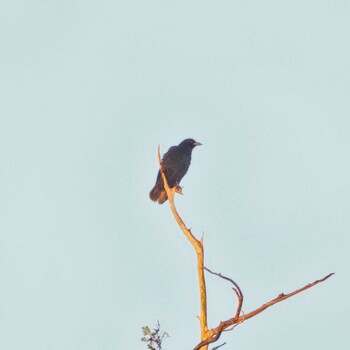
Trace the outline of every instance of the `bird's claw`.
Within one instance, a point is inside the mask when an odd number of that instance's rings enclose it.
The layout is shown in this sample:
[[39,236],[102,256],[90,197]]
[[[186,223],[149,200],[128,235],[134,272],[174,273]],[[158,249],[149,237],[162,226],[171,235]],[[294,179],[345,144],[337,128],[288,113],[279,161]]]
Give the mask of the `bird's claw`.
[[175,192],[179,194],[183,194],[182,189],[182,187],[177,184],[174,188],[175,188]]

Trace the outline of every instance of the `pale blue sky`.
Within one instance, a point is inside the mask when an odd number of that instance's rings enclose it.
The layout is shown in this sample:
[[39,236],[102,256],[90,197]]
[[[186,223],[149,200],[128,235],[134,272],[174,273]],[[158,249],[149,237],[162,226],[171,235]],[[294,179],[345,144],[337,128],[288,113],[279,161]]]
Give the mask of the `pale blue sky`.
[[[0,348],[8,350],[145,350],[140,342],[141,326],[159,321],[171,336],[165,344],[165,350],[190,349],[198,342],[198,295],[194,253],[175,224],[167,205],[160,206],[150,201],[148,195],[157,174],[156,150],[159,143],[163,152],[189,136],[204,144],[194,150],[191,168],[183,181],[185,195],[175,201],[183,218],[197,236],[205,234],[206,266],[236,279],[245,294],[244,312],[248,312],[281,293],[291,291],[331,272],[337,272],[332,279],[267,311],[223,336],[227,350],[285,349],[345,349],[350,347],[349,325],[350,167],[350,5],[349,1],[167,1],[2,1],[0,8],[0,270]],[[234,308],[233,294],[224,282],[208,276],[209,326],[216,326],[218,321],[230,317]]]

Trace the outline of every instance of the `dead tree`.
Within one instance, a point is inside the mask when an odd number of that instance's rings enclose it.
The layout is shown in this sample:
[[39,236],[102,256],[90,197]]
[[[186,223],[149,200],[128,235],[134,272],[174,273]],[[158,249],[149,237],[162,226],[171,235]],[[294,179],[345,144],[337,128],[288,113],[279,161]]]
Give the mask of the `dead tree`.
[[[267,302],[260,307],[248,313],[241,313],[242,309],[244,297],[242,292],[239,286],[236,282],[220,273],[213,272],[204,265],[204,251],[203,236],[199,241],[192,233],[190,228],[189,230],[176,210],[174,199],[175,192],[182,193],[181,187],[177,186],[170,188],[162,168],[160,152],[160,148],[158,146],[158,162],[171,210],[174,217],[182,231],[196,252],[197,260],[197,270],[200,295],[200,313],[198,317],[200,325],[201,340],[194,348],[194,350],[207,350],[209,344],[216,342],[224,331],[228,331],[232,330],[238,325],[262,312],[273,305],[278,303],[306,290],[326,280],[335,273],[331,273],[321,279],[317,280],[287,294],[281,293],[274,299]],[[207,321],[207,301],[205,277],[205,271],[217,276],[231,283],[234,292],[238,300],[238,305],[234,316],[225,321],[221,321],[217,327],[209,329]]]

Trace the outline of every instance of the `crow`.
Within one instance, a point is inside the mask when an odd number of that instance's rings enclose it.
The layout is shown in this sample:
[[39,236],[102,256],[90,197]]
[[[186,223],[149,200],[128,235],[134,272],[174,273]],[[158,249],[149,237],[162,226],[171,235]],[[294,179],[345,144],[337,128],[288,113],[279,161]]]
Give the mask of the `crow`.
[[[179,144],[179,145],[170,147],[168,151],[164,155],[161,162],[164,174],[165,174],[169,187],[172,188],[179,185],[180,181],[187,172],[191,161],[192,150],[197,146],[202,144],[192,139],[186,139]],[[151,200],[156,201],[160,204],[162,204],[168,199],[164,186],[163,179],[159,170],[157,177],[155,185],[151,191],[149,195]]]

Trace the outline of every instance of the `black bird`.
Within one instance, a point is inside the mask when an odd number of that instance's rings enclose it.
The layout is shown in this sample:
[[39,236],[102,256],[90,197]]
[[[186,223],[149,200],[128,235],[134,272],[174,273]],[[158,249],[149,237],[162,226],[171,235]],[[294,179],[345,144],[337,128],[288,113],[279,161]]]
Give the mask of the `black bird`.
[[[180,181],[187,172],[191,161],[192,150],[197,146],[202,144],[192,139],[186,139],[179,144],[179,145],[170,147],[168,151],[164,155],[161,162],[164,173],[167,179],[168,184],[170,188],[172,188],[179,185]],[[163,204],[168,198],[165,190],[163,180],[159,170],[157,177],[155,185],[150,192],[150,199],[154,201],[158,201],[159,204]]]

